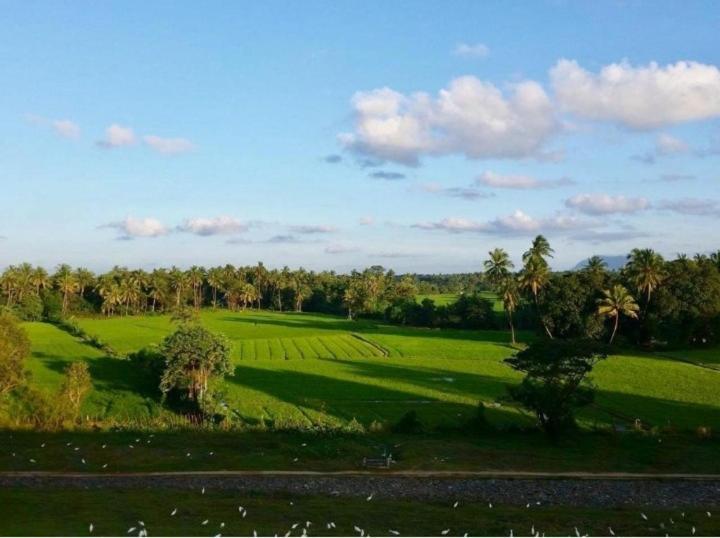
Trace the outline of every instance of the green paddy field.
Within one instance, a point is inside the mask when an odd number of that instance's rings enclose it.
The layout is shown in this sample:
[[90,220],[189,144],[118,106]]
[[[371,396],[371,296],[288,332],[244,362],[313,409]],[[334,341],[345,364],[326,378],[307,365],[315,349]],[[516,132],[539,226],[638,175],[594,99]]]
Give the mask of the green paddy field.
[[[355,419],[368,428],[372,423],[389,424],[413,409],[427,426],[458,426],[473,416],[479,401],[484,403],[489,421],[497,426],[530,425],[533,419],[506,401],[506,387],[521,378],[502,361],[513,353],[505,332],[407,328],[314,314],[255,311],[238,312],[204,310],[201,315],[203,325],[228,337],[233,344],[234,376],[227,378],[220,389],[237,419],[249,425],[270,424],[277,426],[341,425]],[[581,420],[584,427],[615,425],[628,429],[637,418],[649,427],[664,426],[689,431],[701,426],[720,428],[720,372],[703,366],[718,363],[717,349],[686,352],[674,352],[672,356],[632,353],[614,356],[597,366],[592,377],[598,388],[596,405],[584,411]],[[34,348],[28,364],[34,384],[49,391],[58,387],[66,364],[79,359],[88,362],[95,387],[86,402],[84,413],[93,418],[141,421],[169,413],[161,406],[156,387],[132,361],[109,357],[53,326],[45,323],[25,323]],[[168,316],[131,316],[111,318],[77,319],[78,324],[122,355],[157,344],[174,329]],[[521,342],[531,337],[521,333]]]

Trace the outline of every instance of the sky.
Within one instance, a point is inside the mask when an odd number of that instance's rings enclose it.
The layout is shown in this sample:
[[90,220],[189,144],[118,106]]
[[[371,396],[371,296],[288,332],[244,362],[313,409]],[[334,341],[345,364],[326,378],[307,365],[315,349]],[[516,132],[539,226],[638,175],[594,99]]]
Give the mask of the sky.
[[377,264],[403,272],[477,272],[490,249],[504,247],[517,263],[535,234],[544,233],[555,250],[553,268],[566,269],[591,255],[621,255],[636,247],[652,247],[668,257],[717,250],[720,236],[720,5],[716,2],[579,2],[341,1],[315,2],[37,1],[3,2],[0,14],[0,266],[26,261],[51,268],[63,262],[103,271],[115,265],[144,267],[264,263],[271,267],[348,270]]

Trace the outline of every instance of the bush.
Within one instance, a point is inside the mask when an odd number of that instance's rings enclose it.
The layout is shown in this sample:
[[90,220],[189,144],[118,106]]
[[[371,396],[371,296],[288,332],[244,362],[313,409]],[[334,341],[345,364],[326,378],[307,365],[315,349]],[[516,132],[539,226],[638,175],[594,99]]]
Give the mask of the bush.
[[0,396],[4,395],[23,384],[25,380],[24,367],[24,362],[30,353],[30,342],[25,332],[17,323],[15,319],[7,315],[0,315]]
[[422,424],[418,418],[416,411],[412,410],[405,413],[396,424],[393,425],[392,430],[394,433],[415,434],[422,433],[424,429]]

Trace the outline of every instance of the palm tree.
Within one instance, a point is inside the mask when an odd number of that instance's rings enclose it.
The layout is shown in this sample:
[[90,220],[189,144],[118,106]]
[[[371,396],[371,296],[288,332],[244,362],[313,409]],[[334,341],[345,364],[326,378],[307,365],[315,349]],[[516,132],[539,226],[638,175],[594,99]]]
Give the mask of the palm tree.
[[170,287],[175,293],[175,306],[179,308],[180,306],[183,293],[188,285],[187,278],[187,274],[178,268],[174,266],[167,272],[168,282]]
[[540,314],[539,293],[544,286],[549,282],[550,275],[550,271],[548,266],[544,259],[532,256],[528,256],[522,271],[520,273],[520,287],[531,292],[533,296],[537,314],[546,333],[552,340],[553,336],[547,325]]
[[607,264],[601,256],[594,255],[588,259],[583,269],[585,271],[592,274],[603,274],[606,272],[608,267]]
[[51,282],[50,277],[45,269],[41,267],[37,267],[33,270],[32,279],[32,283],[35,288],[37,294],[39,295],[41,289],[45,289],[51,286]]
[[503,302],[503,305],[511,332],[511,342],[514,346],[516,343],[515,334],[512,316],[519,303],[519,298],[517,282],[512,276],[506,276],[499,286],[500,296]]
[[598,314],[602,316],[614,318],[614,327],[610,338],[609,343],[612,344],[618,328],[620,316],[623,315],[630,318],[637,319],[638,315],[639,307],[632,296],[624,286],[617,284],[609,290],[603,290],[604,297],[598,301]]
[[75,277],[78,285],[79,293],[80,297],[84,297],[85,290],[93,285],[95,280],[95,277],[93,273],[87,269],[83,268],[78,268],[75,272]]
[[504,249],[496,248],[489,252],[489,259],[484,261],[485,272],[488,282],[494,287],[496,287],[503,283],[506,279],[514,265],[510,259],[508,254]]
[[211,289],[212,293],[212,300],[213,308],[216,308],[217,304],[217,291],[222,287],[223,283],[223,268],[219,267],[213,267],[208,270],[207,275],[207,282]]
[[205,271],[202,267],[192,266],[186,273],[187,277],[187,281],[193,292],[193,304],[195,309],[200,309],[202,297],[202,286],[205,275]]
[[646,294],[646,304],[649,304],[652,292],[661,284],[665,275],[663,257],[651,249],[633,249],[628,256],[628,262],[625,269],[638,290]]
[[70,266],[66,264],[63,264],[58,267],[54,276],[55,285],[62,294],[63,298],[62,305],[62,314],[64,315],[67,310],[70,296],[79,290],[77,279]]
[[544,262],[546,257],[551,257],[554,252],[546,238],[542,235],[538,235],[533,241],[530,249],[524,253],[522,258],[524,263],[531,259]]

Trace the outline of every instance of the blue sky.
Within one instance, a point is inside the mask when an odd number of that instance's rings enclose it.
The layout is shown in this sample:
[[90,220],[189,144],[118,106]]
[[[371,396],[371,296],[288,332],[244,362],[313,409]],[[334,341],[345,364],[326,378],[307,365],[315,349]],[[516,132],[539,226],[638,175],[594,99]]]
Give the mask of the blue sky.
[[557,251],[554,266],[563,269],[592,254],[624,254],[634,246],[651,246],[666,255],[715,250],[720,220],[720,51],[717,36],[720,8],[716,2],[223,2],[33,2],[5,2],[0,13],[0,175],[5,201],[0,218],[0,266],[25,261],[51,266],[64,262],[100,270],[116,265],[143,266],[238,263],[345,270],[379,264],[401,271],[477,271],[488,250],[501,245],[517,260],[534,234],[545,233]]

